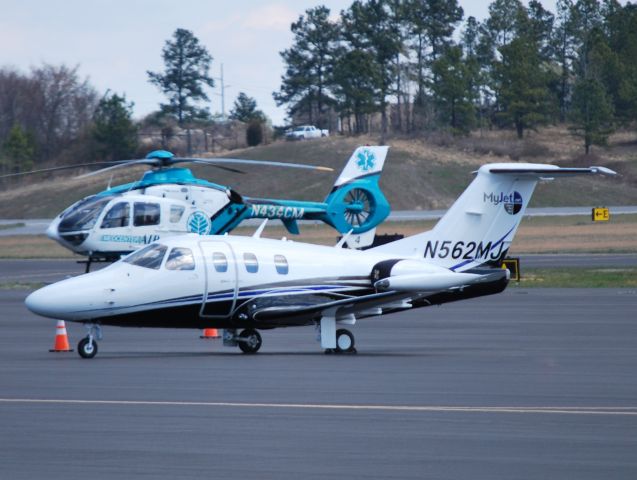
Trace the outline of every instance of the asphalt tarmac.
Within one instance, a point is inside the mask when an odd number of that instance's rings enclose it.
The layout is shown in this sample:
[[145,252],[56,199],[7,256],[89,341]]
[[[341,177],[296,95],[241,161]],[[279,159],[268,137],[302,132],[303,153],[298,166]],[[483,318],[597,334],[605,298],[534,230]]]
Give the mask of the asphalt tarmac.
[[[105,328],[97,357],[85,361],[75,353],[50,353],[56,322],[31,315],[22,304],[27,291],[0,291],[0,479],[60,478],[67,479],[147,478],[158,479],[245,478],[272,479],[366,478],[389,479],[637,479],[637,291],[624,289],[514,289],[499,295],[360,321],[353,329],[359,354],[340,356],[322,354],[311,327],[263,332],[264,345],[258,355],[246,356],[215,341],[198,339],[199,331]],[[66,323],[73,347],[84,334],[83,326]]]

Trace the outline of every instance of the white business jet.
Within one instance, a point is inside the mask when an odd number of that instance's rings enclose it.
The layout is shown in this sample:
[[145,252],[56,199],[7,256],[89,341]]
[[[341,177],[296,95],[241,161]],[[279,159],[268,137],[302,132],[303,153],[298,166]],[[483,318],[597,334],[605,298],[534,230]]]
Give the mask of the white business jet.
[[224,328],[224,346],[237,346],[245,353],[256,353],[263,343],[258,330],[297,326],[315,326],[320,332],[321,347],[335,353],[354,352],[354,335],[342,326],[352,326],[360,319],[398,311],[498,293],[506,288],[509,278],[508,271],[496,268],[507,253],[538,180],[581,174],[615,174],[605,167],[569,168],[538,164],[501,164],[482,165],[474,180],[432,230],[364,251],[344,250],[338,242],[336,248],[261,238],[263,224],[252,237],[188,235],[164,239],[135,252],[102,270],[64,280],[37,290],[26,298],[26,306],[35,314],[87,324],[88,334],[78,345],[79,354],[86,359],[96,354],[103,324],[129,327]]

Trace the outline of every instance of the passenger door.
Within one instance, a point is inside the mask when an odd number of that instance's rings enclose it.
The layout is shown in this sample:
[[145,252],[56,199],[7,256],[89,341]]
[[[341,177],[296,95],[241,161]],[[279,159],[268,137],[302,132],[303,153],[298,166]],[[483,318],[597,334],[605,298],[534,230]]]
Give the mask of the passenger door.
[[131,239],[131,204],[127,201],[123,200],[115,203],[110,207],[97,227],[98,240],[100,243],[100,251],[106,252],[129,251],[138,247],[140,245],[134,245]]
[[200,313],[201,317],[212,318],[226,318],[232,313],[235,307],[238,293],[238,273],[235,253],[229,243],[218,240],[209,240],[203,239],[198,242],[205,265],[205,278],[202,307]]

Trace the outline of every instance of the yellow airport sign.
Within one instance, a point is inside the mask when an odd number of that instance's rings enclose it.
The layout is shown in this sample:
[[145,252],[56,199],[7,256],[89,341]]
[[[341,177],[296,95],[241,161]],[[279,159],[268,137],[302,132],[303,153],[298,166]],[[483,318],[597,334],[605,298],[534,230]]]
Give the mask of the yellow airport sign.
[[609,209],[605,207],[597,207],[592,209],[592,221],[596,222],[599,221],[609,221],[610,216]]
[[510,270],[510,279],[519,282],[520,278],[519,258],[505,258],[502,262],[501,268]]

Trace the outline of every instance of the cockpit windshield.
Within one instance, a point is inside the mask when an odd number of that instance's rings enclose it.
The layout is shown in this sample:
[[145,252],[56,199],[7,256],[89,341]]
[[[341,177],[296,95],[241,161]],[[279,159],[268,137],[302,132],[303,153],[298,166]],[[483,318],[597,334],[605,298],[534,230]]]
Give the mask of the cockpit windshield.
[[159,244],[153,244],[136,251],[123,259],[123,261],[137,266],[158,270],[160,267],[167,250],[166,246]]
[[62,233],[83,230],[89,230],[94,226],[98,217],[113,196],[91,198],[89,201],[78,203],[75,208],[65,214],[58,227],[58,231]]

